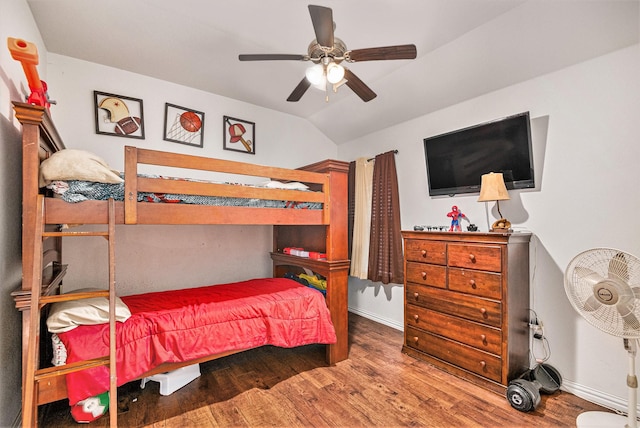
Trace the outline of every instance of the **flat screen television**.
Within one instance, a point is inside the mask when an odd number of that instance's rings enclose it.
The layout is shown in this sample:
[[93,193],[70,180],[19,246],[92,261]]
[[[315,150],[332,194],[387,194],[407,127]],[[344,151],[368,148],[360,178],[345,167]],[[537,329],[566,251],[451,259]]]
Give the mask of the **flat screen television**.
[[424,139],[424,145],[426,161],[429,192],[430,196],[475,193],[480,191],[481,175],[491,172],[502,172],[508,189],[534,188],[534,175],[529,111]]

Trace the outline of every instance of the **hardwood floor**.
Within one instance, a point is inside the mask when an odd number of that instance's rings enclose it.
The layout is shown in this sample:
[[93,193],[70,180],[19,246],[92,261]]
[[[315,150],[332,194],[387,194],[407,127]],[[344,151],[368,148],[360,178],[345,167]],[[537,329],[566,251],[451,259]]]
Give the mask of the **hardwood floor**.
[[[543,397],[535,412],[525,413],[513,409],[504,396],[483,389],[401,353],[404,333],[350,313],[349,321],[350,343],[350,358],[332,367],[326,366],[323,346],[309,346],[292,349],[265,347],[202,364],[200,377],[168,397],[159,395],[159,383],[151,382],[142,390],[139,382],[132,382],[119,389],[118,425],[125,427],[252,427],[261,426],[294,427],[310,426],[333,427],[407,426],[422,427],[542,427],[575,426],[575,418],[584,411],[604,409],[563,391]],[[40,411],[40,425],[44,427],[78,426],[71,417],[66,401],[43,406]],[[97,427],[109,426],[106,416],[89,425]]]

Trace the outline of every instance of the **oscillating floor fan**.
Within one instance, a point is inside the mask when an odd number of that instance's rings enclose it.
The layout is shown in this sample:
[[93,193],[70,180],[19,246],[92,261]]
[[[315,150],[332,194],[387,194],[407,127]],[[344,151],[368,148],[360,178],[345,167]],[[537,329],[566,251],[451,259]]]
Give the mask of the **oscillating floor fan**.
[[619,250],[607,248],[596,248],[579,253],[569,264],[565,273],[565,291],[574,309],[592,325],[609,334],[622,338],[629,357],[629,372],[627,377],[628,395],[628,417],[605,412],[585,412],[578,416],[576,423],[578,428],[589,427],[618,426],[637,427],[637,379],[635,371],[635,363],[637,340],[640,336],[640,261],[634,256]]

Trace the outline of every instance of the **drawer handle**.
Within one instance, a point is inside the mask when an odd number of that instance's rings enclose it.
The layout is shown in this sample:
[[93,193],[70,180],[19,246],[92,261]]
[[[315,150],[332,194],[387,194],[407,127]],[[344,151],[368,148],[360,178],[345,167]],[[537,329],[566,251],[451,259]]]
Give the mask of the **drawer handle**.
[[469,256],[469,258],[471,262],[475,262],[476,258],[474,254],[470,253]]
[[427,276],[427,273],[423,271],[424,272],[421,272],[422,279],[425,280],[426,280]]
[[427,251],[426,250],[422,250],[421,253],[422,257],[425,258],[426,258],[427,254]]
[[417,292],[415,292],[414,295],[415,300],[418,300],[419,296],[419,293]]
[[486,345],[487,341],[486,340],[486,336],[485,334],[481,334],[481,337],[480,335],[482,343]]
[[419,338],[416,336],[413,337],[413,341],[416,345],[418,342]]
[[470,283],[471,288],[475,289],[477,288],[476,281],[472,279],[469,281],[469,285]]
[[481,307],[480,312],[483,316],[486,316],[487,312],[486,308],[482,308]]
[[419,315],[417,314],[414,315],[414,320],[417,322],[419,319]]
[[481,368],[484,370],[486,367],[486,363],[485,361],[481,361],[480,364]]

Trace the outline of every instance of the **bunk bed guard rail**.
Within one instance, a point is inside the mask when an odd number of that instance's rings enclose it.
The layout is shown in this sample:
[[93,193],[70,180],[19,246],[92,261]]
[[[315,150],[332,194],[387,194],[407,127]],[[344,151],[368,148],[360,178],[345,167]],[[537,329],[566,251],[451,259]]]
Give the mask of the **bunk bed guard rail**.
[[[139,192],[170,193],[194,195],[283,200],[297,202],[313,202],[323,204],[322,213],[322,224],[330,224],[330,199],[329,174],[258,165],[248,163],[143,149],[130,146],[125,146],[125,193],[124,210],[125,224],[138,224],[138,206],[137,201]],[[320,191],[307,191],[283,189],[268,189],[259,187],[241,186],[207,182],[180,180],[167,180],[162,178],[140,177],[138,166],[142,164],[202,171],[258,177],[266,177],[272,180],[295,181],[307,184],[312,188],[319,187]],[[247,217],[247,223],[255,223],[255,217],[250,214],[251,218]]]

